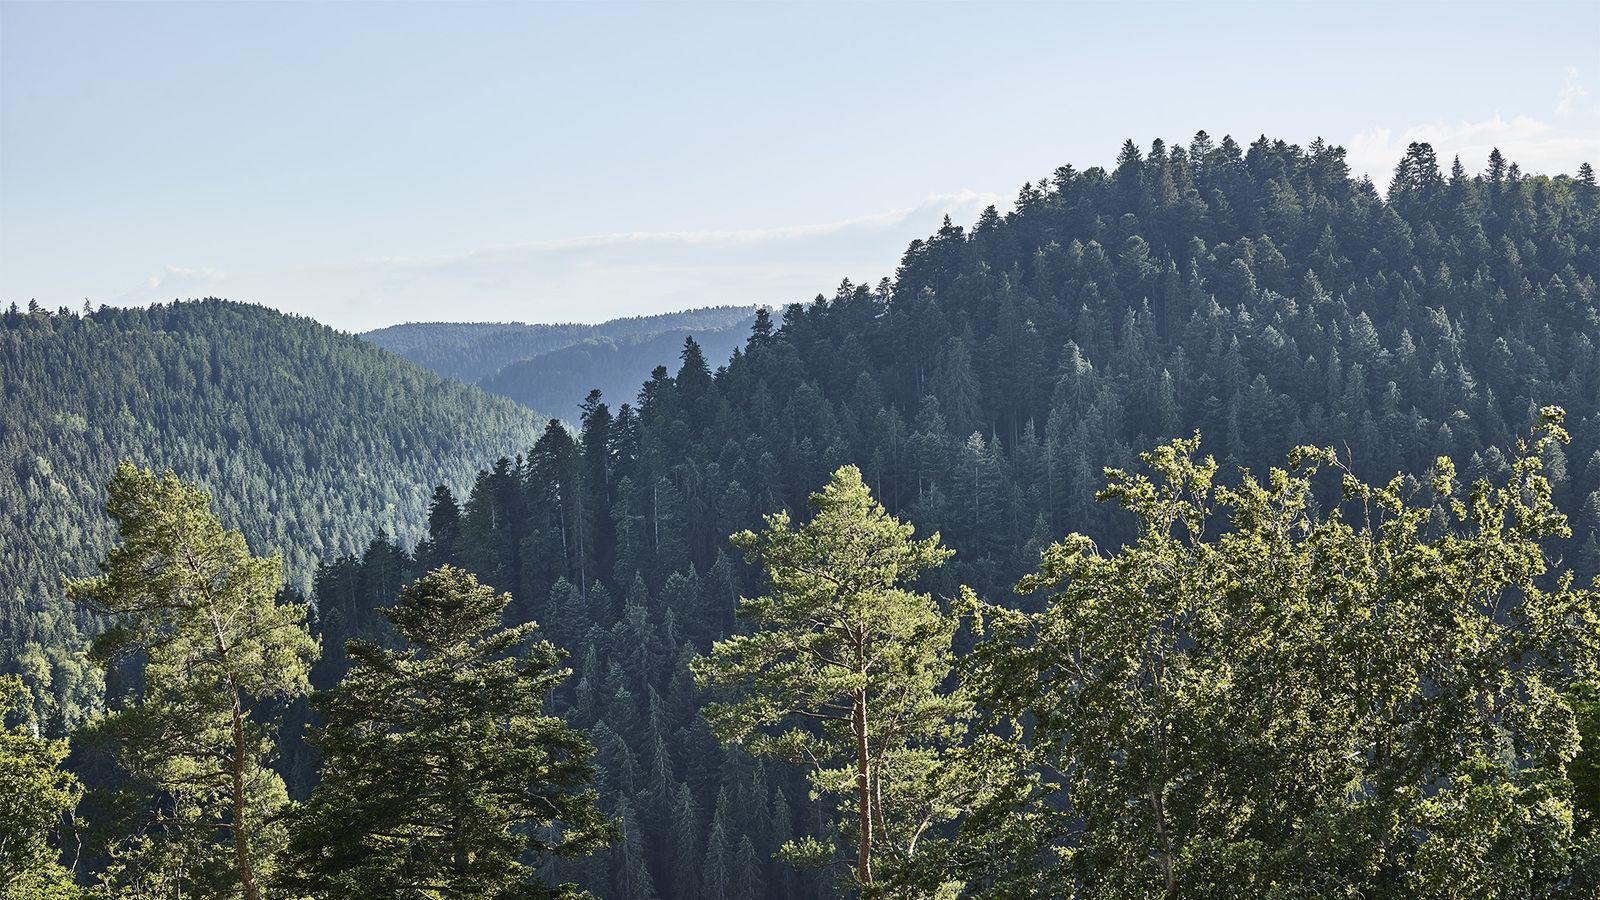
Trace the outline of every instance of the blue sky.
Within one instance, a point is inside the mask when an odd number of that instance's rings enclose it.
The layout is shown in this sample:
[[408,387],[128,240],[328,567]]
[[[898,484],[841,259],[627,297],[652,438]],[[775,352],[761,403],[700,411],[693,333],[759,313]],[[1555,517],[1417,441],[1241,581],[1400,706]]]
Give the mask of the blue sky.
[[932,231],[946,212],[965,225],[1059,165],[1110,165],[1124,137],[1186,141],[1198,128],[1247,140],[1262,133],[1304,144],[1320,136],[1349,148],[1352,165],[1383,183],[1408,140],[1426,139],[1476,171],[1494,144],[1529,171],[1557,173],[1600,160],[1600,3],[776,4],[29,3],[0,1],[0,301],[75,307],[215,295],[268,304],[355,331],[408,320],[586,321],[718,303],[787,303],[891,273],[908,240]]

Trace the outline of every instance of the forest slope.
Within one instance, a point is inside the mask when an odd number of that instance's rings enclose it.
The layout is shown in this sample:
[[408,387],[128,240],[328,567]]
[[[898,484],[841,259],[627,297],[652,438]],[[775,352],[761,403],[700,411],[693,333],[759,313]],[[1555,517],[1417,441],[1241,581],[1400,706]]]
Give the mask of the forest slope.
[[[465,503],[440,503],[434,533],[415,553],[383,542],[324,567],[316,582],[323,609],[340,611],[338,634],[363,634],[405,580],[442,561],[462,564],[516,598],[515,615],[535,619],[574,654],[575,684],[554,698],[567,720],[595,735],[605,809],[638,816],[639,834],[603,857],[554,866],[607,897],[646,898],[617,874],[647,868],[657,897],[691,898],[712,884],[722,896],[817,897],[822,882],[769,860],[779,843],[797,833],[820,833],[820,818],[795,775],[719,747],[701,720],[684,662],[733,629],[734,600],[763,586],[728,550],[727,536],[782,508],[797,512],[838,465],[859,464],[873,493],[925,535],[938,530],[958,554],[926,587],[947,596],[964,583],[1001,602],[1047,544],[1077,530],[1110,547],[1134,537],[1135,522],[1094,500],[1108,466],[1133,467],[1136,452],[1198,429],[1221,464],[1264,472],[1297,443],[1333,444],[1348,452],[1360,477],[1382,484],[1398,472],[1426,473],[1440,454],[1454,456],[1465,479],[1506,478],[1509,448],[1547,403],[1565,406],[1572,443],[1546,451],[1555,500],[1570,515],[1574,536],[1556,549],[1585,581],[1600,568],[1600,194],[1588,165],[1573,176],[1527,176],[1495,152],[1480,175],[1442,171],[1431,146],[1410,147],[1386,196],[1348,171],[1341,147],[1260,139],[1248,147],[1202,134],[1186,145],[1124,145],[1114,168],[1062,169],[1022,189],[1011,212],[986,211],[971,231],[950,223],[909,247],[892,277],[784,308],[780,323],[760,315],[742,352],[716,371],[692,345],[675,371],[659,368],[620,409],[589,406],[577,437],[552,427],[524,460],[503,459],[481,473]],[[342,661],[332,658],[318,676],[331,684]]]
[[173,470],[211,490],[223,521],[244,531],[253,550],[284,555],[289,584],[306,587],[317,560],[364,545],[376,529],[407,540],[417,536],[433,484],[465,485],[482,460],[529,447],[539,419],[523,407],[444,378],[358,339],[303,318],[235,302],[204,300],[133,309],[106,308],[87,315],[9,312],[0,319],[0,454],[9,464],[0,469],[0,670],[23,667],[33,688],[69,708],[79,692],[74,655],[87,622],[61,598],[60,576],[89,574],[114,537],[103,510],[105,484],[120,459]]

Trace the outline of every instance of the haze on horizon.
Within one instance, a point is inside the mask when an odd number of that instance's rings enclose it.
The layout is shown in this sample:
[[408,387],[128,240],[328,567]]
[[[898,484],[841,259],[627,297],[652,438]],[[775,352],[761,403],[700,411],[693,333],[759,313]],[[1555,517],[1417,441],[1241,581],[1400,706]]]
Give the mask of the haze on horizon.
[[1572,173],[1582,161],[1600,163],[1600,4],[1543,2],[1518,5],[1408,3],[1144,5],[734,5],[32,3],[0,2],[0,302],[74,307],[215,295],[264,304],[356,331],[411,320],[593,321],[701,306],[799,302],[848,278],[861,282],[889,275],[908,241],[933,231],[946,213],[961,225],[1062,164],[1110,166],[1123,139],[1185,141],[1199,129],[1248,142],[1261,134],[1305,145],[1319,136],[1348,148],[1351,167],[1382,185],[1409,141],[1426,140],[1476,173],[1494,145],[1529,173]]

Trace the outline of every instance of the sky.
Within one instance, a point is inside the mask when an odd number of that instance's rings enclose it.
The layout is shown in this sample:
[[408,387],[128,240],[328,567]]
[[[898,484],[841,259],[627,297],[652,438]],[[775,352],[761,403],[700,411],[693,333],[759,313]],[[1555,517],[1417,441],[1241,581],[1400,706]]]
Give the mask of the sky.
[[891,275],[908,242],[935,230],[945,214],[964,226],[1062,164],[1111,166],[1123,140],[1185,142],[1199,129],[1247,142],[1262,134],[1304,145],[1319,137],[1348,148],[1351,167],[1384,186],[1408,141],[1426,140],[1476,173],[1494,145],[1529,173],[1573,173],[1584,160],[1600,165],[1600,3],[794,3],[43,3],[0,1],[0,302],[75,308],[213,296],[260,303],[356,331],[407,321],[591,321],[717,304],[782,304]]

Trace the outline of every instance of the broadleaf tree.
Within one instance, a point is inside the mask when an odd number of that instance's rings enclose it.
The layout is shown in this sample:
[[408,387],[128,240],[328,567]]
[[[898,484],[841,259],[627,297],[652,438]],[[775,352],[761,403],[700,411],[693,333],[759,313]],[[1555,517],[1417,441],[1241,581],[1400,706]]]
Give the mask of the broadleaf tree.
[[959,881],[968,896],[1192,897],[1291,896],[1489,897],[1586,895],[1584,858],[1595,851],[1574,828],[1574,789],[1567,770],[1580,741],[1567,693],[1594,675],[1600,654],[1600,594],[1554,572],[1545,546],[1567,534],[1541,461],[1565,436],[1560,409],[1547,408],[1534,438],[1517,444],[1506,483],[1460,485],[1451,461],[1441,457],[1423,480],[1399,476],[1379,488],[1360,482],[1331,448],[1301,447],[1269,475],[1220,486],[1214,460],[1197,457],[1199,438],[1176,440],[1142,456],[1150,474],[1111,470],[1102,498],[1121,502],[1140,522],[1137,540],[1109,554],[1080,534],[1052,545],[1018,590],[1050,594],[1038,614],[988,607],[988,635],[970,661],[966,676],[1010,750],[987,760],[1013,766],[1013,783],[901,875],[906,885]]
[[25,704],[25,692],[20,678],[0,675],[0,896],[49,900],[66,900],[80,896],[71,872],[59,862],[60,853],[49,838],[75,807],[83,792],[78,780],[61,766],[68,753],[67,741],[40,737],[35,721],[13,725],[7,723]]

